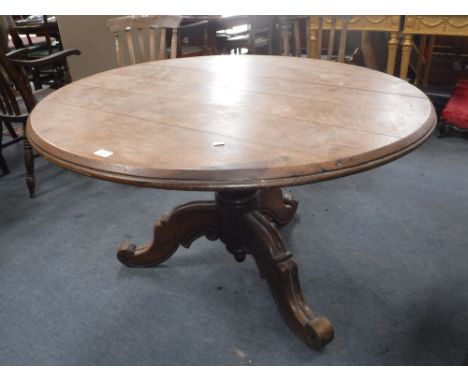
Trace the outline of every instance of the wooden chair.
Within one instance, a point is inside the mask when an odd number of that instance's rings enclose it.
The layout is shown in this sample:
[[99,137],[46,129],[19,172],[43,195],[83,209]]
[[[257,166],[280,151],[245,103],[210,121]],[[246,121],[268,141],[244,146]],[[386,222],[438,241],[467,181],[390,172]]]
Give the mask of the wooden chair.
[[[10,171],[1,153],[2,148],[23,140],[24,148],[24,157],[27,174],[27,184],[29,191],[30,197],[33,198],[35,194],[34,157],[32,148],[25,134],[19,136],[13,127],[12,123],[20,123],[25,128],[26,122],[29,114],[36,105],[38,93],[33,94],[31,87],[27,78],[26,71],[27,68],[38,68],[55,63],[63,63],[69,55],[81,54],[78,50],[68,49],[37,60],[24,60],[10,59],[11,56],[15,57],[14,52],[10,55],[0,50],[0,158],[0,166],[3,173],[6,174]],[[4,124],[12,139],[9,142],[3,143],[3,128]],[[48,88],[40,91],[42,98],[52,89]]]
[[[107,20],[107,26],[114,35],[117,62],[118,66],[122,66],[144,62],[165,59],[169,57],[172,59],[177,57],[177,32],[182,20],[182,16],[123,16]],[[171,29],[170,48],[168,53],[167,42],[167,31]]]
[[[71,82],[71,77],[67,61],[65,58],[71,54],[77,54],[70,51],[79,52],[76,50],[63,50],[53,54],[44,56],[35,56],[36,47],[27,47],[7,53],[8,58],[17,62],[21,62],[25,71],[24,73],[34,85],[34,89],[38,90],[43,88],[43,86],[50,87],[57,89]],[[27,63],[29,60],[30,64]]]
[[[16,50],[15,57],[10,57],[25,60],[34,60],[46,57],[63,49],[57,23],[55,17],[43,16],[41,18],[32,20],[24,19],[9,22],[8,32]],[[56,89],[69,82],[68,68],[65,61],[63,66],[57,66],[55,62],[34,69],[28,68],[27,72],[30,79],[33,83],[35,89],[42,89],[43,86],[50,86]],[[35,43],[31,39],[30,34],[41,36],[46,40]],[[26,35],[27,39],[26,45],[19,35]],[[10,18],[12,16],[5,16]]]
[[[308,40],[307,34],[308,35],[307,31],[309,28],[309,16],[290,16],[284,15],[278,18],[279,23],[281,46],[281,55],[287,56],[292,55],[292,56],[301,57],[303,53],[301,45],[301,25],[305,23],[306,35],[306,40]],[[307,46],[309,41],[306,41]],[[292,45],[290,42],[292,39]]]
[[[25,47],[39,46],[41,49],[37,50],[35,54],[37,58],[46,56],[63,49],[58,26],[55,16],[49,16],[45,15],[31,20],[27,19],[20,19],[15,21],[9,22],[9,33],[12,39],[15,49],[21,49]],[[44,40],[40,42],[34,42],[30,35],[44,38]],[[20,36],[21,35],[26,35],[27,44],[26,46]],[[12,16],[6,16],[10,18]]]

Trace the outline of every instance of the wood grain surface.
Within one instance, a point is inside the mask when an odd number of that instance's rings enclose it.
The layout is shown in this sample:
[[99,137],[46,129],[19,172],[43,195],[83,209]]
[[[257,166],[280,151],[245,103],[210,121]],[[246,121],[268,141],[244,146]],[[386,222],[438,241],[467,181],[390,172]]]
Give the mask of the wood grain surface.
[[[415,148],[429,136],[436,124],[436,115],[429,99],[417,88],[399,79],[380,72],[345,64],[295,57],[241,55],[237,56],[208,56],[161,61],[129,66],[91,76],[59,89],[37,105],[28,119],[27,132],[33,147],[48,160],[62,167],[95,177],[142,186],[172,189],[221,191],[226,190],[288,186],[330,179],[369,169],[397,158]],[[94,154],[100,149],[113,153],[105,158]]]

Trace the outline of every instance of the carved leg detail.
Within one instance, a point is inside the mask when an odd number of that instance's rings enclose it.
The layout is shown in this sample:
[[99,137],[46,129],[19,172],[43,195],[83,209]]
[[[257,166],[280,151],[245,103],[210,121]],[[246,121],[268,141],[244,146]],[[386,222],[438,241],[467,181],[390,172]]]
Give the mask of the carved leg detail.
[[161,218],[156,222],[153,241],[147,245],[140,247],[126,241],[120,246],[117,256],[122,263],[131,267],[150,267],[161,263],[166,260],[182,245],[188,248],[195,239],[204,235],[211,240],[220,239],[239,262],[243,261],[247,254],[252,254],[257,264],[261,277],[266,278],[273,297],[282,316],[290,328],[300,339],[313,348],[318,348],[333,340],[333,328],[326,318],[315,315],[307,303],[300,286],[297,267],[290,253],[285,247],[280,233],[268,219],[269,216],[276,224],[286,224],[294,215],[298,204],[292,199],[284,197],[280,189],[262,190],[245,190],[216,193],[215,202],[193,202],[182,205],[174,209],[170,215]]
[[153,242],[149,244],[139,247],[132,243],[127,241],[120,246],[117,255],[120,262],[129,267],[149,267],[157,265],[168,259],[177,249],[181,245],[188,248],[193,241],[202,236],[206,236],[209,240],[216,240],[218,237],[217,216],[215,202],[192,202],[180,206],[174,209],[169,216],[164,216],[156,221],[155,225]]
[[261,191],[260,196],[260,211],[270,220],[276,223],[279,228],[289,223],[294,216],[297,210],[298,204],[297,200],[294,199],[291,194],[284,194],[280,188],[276,188],[272,189],[266,189]]
[[280,312],[290,328],[302,340],[313,348],[321,347],[333,339],[333,329],[330,323],[326,318],[316,316],[309,307],[302,292],[299,281],[296,263],[291,258],[291,254],[286,250],[280,234],[262,214],[257,211],[254,211],[245,215],[245,233],[248,247],[255,259],[261,274],[266,277],[271,291]]

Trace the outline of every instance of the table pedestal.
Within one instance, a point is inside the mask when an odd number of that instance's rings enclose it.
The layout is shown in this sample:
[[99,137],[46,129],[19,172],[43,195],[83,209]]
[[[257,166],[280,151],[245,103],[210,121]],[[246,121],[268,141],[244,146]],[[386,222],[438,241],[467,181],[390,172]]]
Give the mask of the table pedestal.
[[312,347],[317,348],[331,341],[333,337],[333,328],[326,318],[316,316],[307,304],[299,283],[297,265],[292,259],[291,253],[286,249],[281,236],[274,224],[279,227],[289,223],[297,209],[297,201],[284,195],[280,189],[268,189],[260,191],[255,190],[224,192],[216,193],[216,201],[195,201],[177,207],[168,215],[156,220],[153,243],[139,247],[127,241],[120,246],[117,256],[122,263],[130,267],[148,267],[157,265],[168,259],[180,245],[188,248],[195,239],[205,235],[210,241],[220,239],[238,262],[242,262],[248,254],[253,255],[259,269],[260,276],[267,279],[271,292],[281,314],[290,328],[299,338]]

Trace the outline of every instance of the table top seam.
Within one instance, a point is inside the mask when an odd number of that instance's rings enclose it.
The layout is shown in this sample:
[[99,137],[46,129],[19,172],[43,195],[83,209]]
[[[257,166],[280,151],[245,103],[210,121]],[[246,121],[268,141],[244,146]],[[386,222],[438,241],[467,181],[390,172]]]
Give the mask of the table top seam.
[[[251,76],[268,79],[280,80],[290,82],[305,83],[313,85],[318,85],[333,88],[340,88],[364,92],[369,93],[376,93],[380,94],[393,95],[412,98],[425,99],[426,96],[424,94],[420,95],[416,95],[396,93],[386,92],[378,90],[372,90],[353,87],[349,86],[335,85],[331,85],[324,82],[316,81],[298,80],[259,75],[255,73]],[[104,72],[101,74],[119,76],[124,76],[141,79],[142,78],[156,78],[151,76],[144,77],[131,75],[127,74],[115,74],[110,71],[108,72]],[[193,71],[193,68],[187,68],[173,64],[172,66],[176,68],[186,70]],[[275,93],[271,93],[252,90],[248,91],[259,93],[276,95]],[[206,73],[210,73],[210,71],[202,68],[195,68],[195,69]],[[287,97],[305,99],[300,97],[289,96]],[[182,81],[174,80],[174,82],[184,82]],[[142,65],[147,64],[153,64],[151,63],[142,63]],[[210,86],[201,84],[203,86],[209,87]],[[232,88],[226,87],[224,87],[230,89]]]
[[[158,123],[152,120],[125,114],[121,114],[113,112],[112,113],[104,110],[100,109],[89,108],[89,106],[79,106],[64,102],[63,100],[54,99],[54,102],[72,107],[81,108],[85,110],[90,110],[100,112],[104,112],[108,114],[125,116],[126,117],[144,121],[149,122]],[[348,125],[338,125],[330,123],[326,126],[332,127],[365,133],[369,133],[380,136],[396,139],[403,138],[400,136],[389,135],[379,132],[365,130],[361,130],[356,128],[349,127]],[[217,133],[211,133],[207,131],[179,125],[164,122],[164,124],[176,127],[189,129],[193,131],[199,131],[211,134],[230,137],[226,135]],[[275,117],[284,118],[295,120],[311,124],[314,122],[310,120],[302,118],[294,117],[286,117],[282,115],[276,114],[268,114]],[[115,89],[108,89],[97,86],[94,86],[86,84],[79,84],[79,86],[92,88],[99,89],[103,89],[113,91],[118,91]],[[145,93],[132,92],[128,90],[118,90],[121,92],[125,92],[133,94],[144,94],[149,95]],[[222,106],[231,110],[237,110],[224,105]],[[216,105],[206,104],[212,106],[220,106]],[[194,103],[194,101],[188,101]],[[270,147],[276,147],[275,145]],[[175,98],[169,98],[172,99],[177,99]]]

